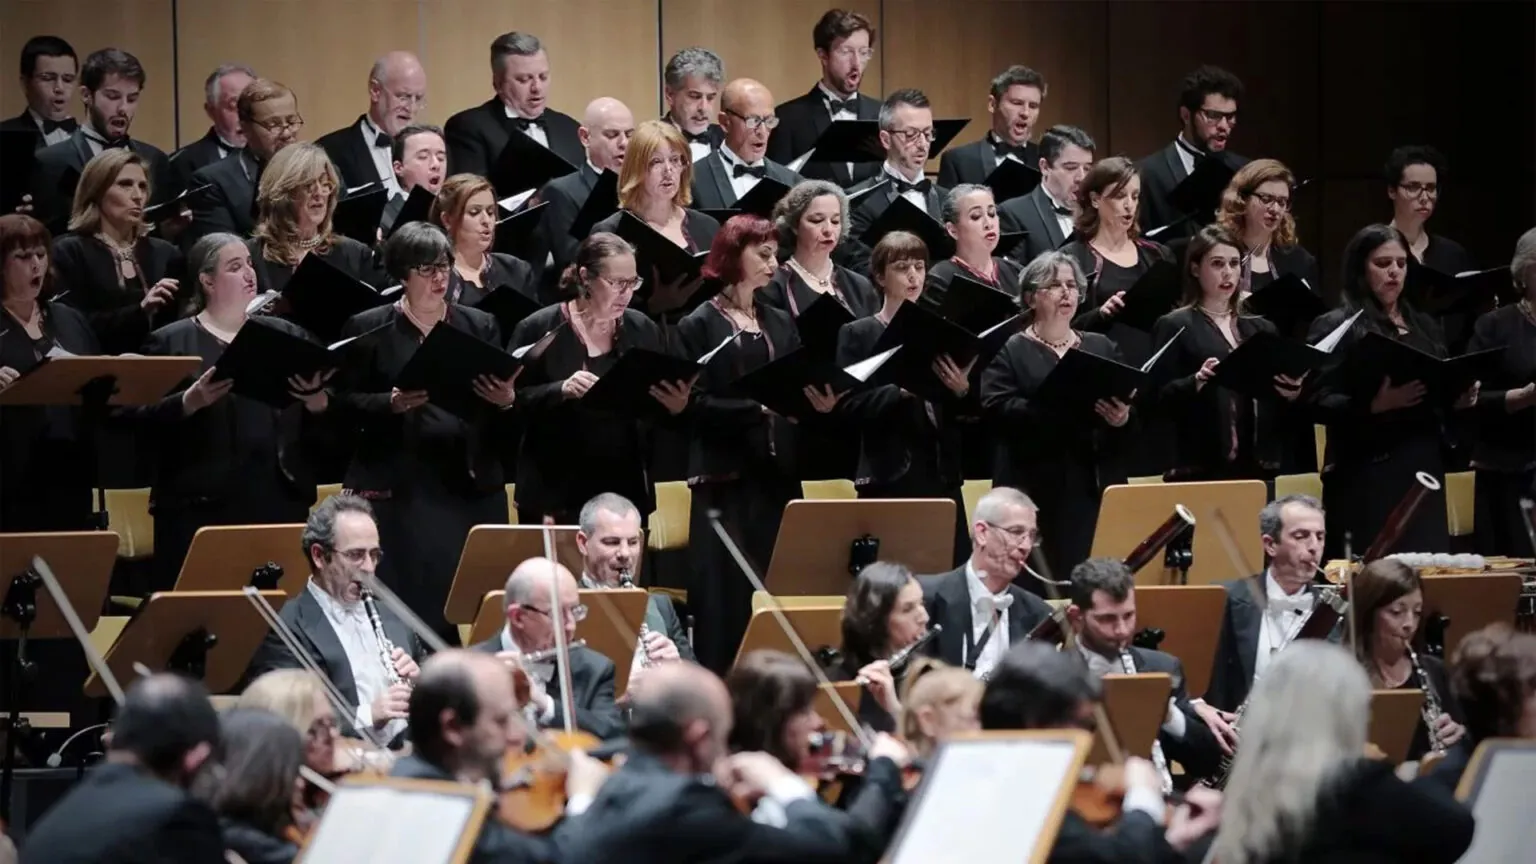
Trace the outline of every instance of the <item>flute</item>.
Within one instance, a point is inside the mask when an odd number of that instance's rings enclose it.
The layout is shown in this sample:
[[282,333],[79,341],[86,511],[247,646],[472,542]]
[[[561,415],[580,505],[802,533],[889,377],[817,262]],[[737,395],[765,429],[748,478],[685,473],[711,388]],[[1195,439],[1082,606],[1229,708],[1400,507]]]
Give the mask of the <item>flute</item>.
[[[914,653],[942,632],[942,625],[934,624],[931,628],[914,642],[892,654],[887,660],[889,666],[893,673],[899,670]],[[869,684],[869,679],[862,675],[855,678],[855,682],[861,686]]]

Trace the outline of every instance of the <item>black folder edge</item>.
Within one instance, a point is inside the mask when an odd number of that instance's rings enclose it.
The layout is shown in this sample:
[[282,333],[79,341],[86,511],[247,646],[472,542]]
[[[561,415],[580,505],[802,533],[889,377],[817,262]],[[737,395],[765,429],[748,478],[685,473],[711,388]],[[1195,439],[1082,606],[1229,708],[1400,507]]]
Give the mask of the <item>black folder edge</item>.
[[372,181],[366,184],[346,190],[336,204],[332,219],[334,228],[337,233],[372,247],[376,244],[384,210],[388,202],[387,188],[381,181]]
[[594,226],[619,210],[617,194],[617,173],[604,170],[597,179],[591,191],[581,206],[569,231],[569,235],[579,241],[590,235]]
[[[1267,400],[1280,398],[1274,387],[1273,377],[1279,373],[1293,379],[1305,378],[1304,386],[1309,385],[1317,376],[1318,371],[1327,364],[1331,356],[1303,342],[1286,338],[1266,331],[1259,331],[1245,340],[1219,363],[1210,383],[1256,399]],[[1249,389],[1248,383],[1255,384],[1255,389]],[[1259,371],[1250,371],[1250,367],[1257,367]]]
[[487,179],[491,182],[499,200],[532,189],[541,188],[551,180],[576,172],[578,168],[528,135],[518,130],[510,130],[507,142],[489,167]]
[[[864,383],[822,356],[802,348],[791,352],[744,374],[729,385],[731,395],[752,400],[785,417],[804,418],[817,413],[803,393],[804,386],[830,387],[835,394],[841,395],[861,387]],[[780,379],[792,376],[800,383],[782,383]]]
[[[1178,302],[1182,290],[1179,269],[1174,263],[1157,259],[1123,296],[1124,306],[1112,321],[1137,329],[1150,332],[1157,319],[1171,311]],[[1168,294],[1165,303],[1163,297],[1157,293],[1159,289]]]
[[413,187],[410,192],[392,224],[388,228],[384,235],[386,239],[401,227],[413,221],[428,221],[431,207],[437,196],[420,185]]
[[[622,211],[615,233],[635,246],[641,258],[648,259],[647,263],[657,268],[663,281],[670,282],[682,275],[697,275],[704,263],[707,253],[691,253],[651,227],[628,210]],[[651,282],[648,274],[642,272],[642,276]]]

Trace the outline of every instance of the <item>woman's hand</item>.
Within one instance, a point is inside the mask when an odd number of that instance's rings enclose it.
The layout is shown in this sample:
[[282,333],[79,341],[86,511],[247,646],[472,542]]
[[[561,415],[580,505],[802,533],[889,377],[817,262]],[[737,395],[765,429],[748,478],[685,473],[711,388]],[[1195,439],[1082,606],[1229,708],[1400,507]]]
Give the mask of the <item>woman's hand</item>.
[[663,281],[658,268],[653,267],[650,283],[652,287],[645,306],[647,314],[654,317],[683,307],[702,285],[704,280],[702,275],[685,273],[667,282]]
[[20,377],[20,373],[12,367],[5,366],[0,368],[0,389],[7,387]]
[[397,388],[392,388],[390,396],[390,410],[395,413],[404,413],[426,404],[428,400],[428,392],[423,390],[403,391]]
[[490,375],[480,375],[473,381],[473,389],[478,396],[503,410],[511,408],[515,401],[515,382],[523,370],[520,366],[509,378],[500,379]]
[[1115,317],[1124,307],[1124,290],[1116,293],[1106,300],[1099,308],[1099,313],[1105,317]]
[[1519,388],[1506,391],[1504,406],[1507,413],[1514,413],[1529,407],[1536,405],[1536,383],[1531,383]]
[[561,395],[567,399],[581,399],[598,380],[598,376],[586,370],[577,370],[561,383]]
[[1200,368],[1195,374],[1195,386],[1196,392],[1199,392],[1214,376],[1219,365],[1219,358],[1214,357],[1210,357],[1205,360]]
[[1452,719],[1450,715],[1442,712],[1437,718],[1435,729],[1437,737],[1442,746],[1448,749],[1462,739],[1466,733],[1466,728]]
[[934,362],[932,368],[934,372],[943,384],[958,397],[963,397],[968,394],[970,386],[968,376],[975,364],[975,360],[962,369],[946,354],[942,354]]
[[1299,397],[1303,383],[1309,373],[1304,373],[1300,378],[1294,378],[1281,374],[1275,375],[1273,379],[1276,393],[1283,399],[1287,401],[1294,401]]
[[1480,381],[1474,381],[1470,388],[1458,398],[1454,405],[1455,410],[1463,410],[1472,407],[1477,401],[1480,391]]
[[1129,421],[1130,405],[1117,399],[1112,399],[1096,401],[1094,408],[1096,413],[1109,425],[1116,428],[1122,427]]
[[1423,383],[1417,380],[1410,381],[1402,385],[1394,386],[1389,376],[1384,378],[1377,393],[1370,403],[1370,412],[1376,414],[1416,406],[1422,401],[1427,391]]
[[686,409],[691,395],[692,387],[696,377],[687,381],[664,382],[653,386],[649,389],[649,394],[673,416],[680,414]]
[[893,675],[888,661],[882,659],[873,662],[860,669],[855,679],[864,686],[884,709],[894,717],[899,717],[902,707],[897,694]]
[[803,392],[814,411],[824,414],[831,412],[840,400],[843,394],[833,392],[830,386],[819,389],[810,384],[803,388]]
[[297,375],[290,376],[287,381],[289,395],[303,403],[306,410],[312,413],[321,413],[328,409],[329,392],[324,385],[337,371],[333,369],[323,372],[318,372],[308,378]]
[[189,416],[216,402],[229,392],[233,384],[233,379],[227,379],[217,382],[211,380],[216,367],[210,367],[183,393],[181,399],[184,416]]
[[178,280],[166,278],[158,281],[146,292],[140,303],[141,309],[148,312],[153,312],[170,303],[173,299],[178,287]]

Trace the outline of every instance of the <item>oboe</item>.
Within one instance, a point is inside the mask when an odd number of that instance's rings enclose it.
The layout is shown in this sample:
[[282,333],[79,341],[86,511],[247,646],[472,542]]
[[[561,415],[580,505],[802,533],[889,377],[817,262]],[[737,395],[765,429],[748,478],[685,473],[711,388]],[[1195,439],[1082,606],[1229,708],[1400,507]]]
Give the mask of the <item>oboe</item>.
[[1421,709],[1421,715],[1427,729],[1431,752],[1442,754],[1447,750],[1438,732],[1438,722],[1443,713],[1441,705],[1429,679],[1414,650],[1410,646],[1408,654],[1413,670],[1424,697]]
[[395,647],[386,635],[371,589],[363,588],[361,592],[361,600],[366,611],[377,642],[381,661],[385,671],[387,681],[390,686],[406,683],[396,669],[393,656]]

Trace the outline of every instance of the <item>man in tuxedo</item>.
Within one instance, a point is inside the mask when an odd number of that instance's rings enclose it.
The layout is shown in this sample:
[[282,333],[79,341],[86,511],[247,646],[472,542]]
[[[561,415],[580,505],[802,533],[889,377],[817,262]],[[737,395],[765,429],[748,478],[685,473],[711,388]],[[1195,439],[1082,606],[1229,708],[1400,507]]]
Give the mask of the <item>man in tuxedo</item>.
[[[1092,675],[1101,679],[1104,674],[1165,673],[1172,677],[1172,692],[1153,748],[1153,761],[1171,789],[1171,776],[1167,774],[1168,759],[1176,761],[1184,768],[1184,779],[1189,782],[1217,772],[1223,753],[1230,755],[1233,743],[1219,740],[1214,728],[1227,725],[1207,705],[1199,712],[1188,696],[1181,661],[1172,655],[1131,645],[1137,626],[1134,576],[1120,559],[1091,558],[1072,568],[1070,594],[1071,604],[1067,609],[1068,621],[1077,638],[1077,645]],[[1209,726],[1204,716],[1212,716]]]
[[392,194],[386,204],[381,221],[381,228],[388,229],[394,224],[412,190],[419,186],[436,197],[446,176],[447,152],[441,127],[425,124],[416,124],[405,127],[394,138],[391,145],[392,173],[401,192]]
[[[1218,159],[1235,172],[1249,161],[1227,149],[1238,119],[1238,107],[1243,95],[1243,84],[1234,74],[1215,66],[1201,66],[1184,78],[1177,107],[1182,130],[1171,144],[1138,162],[1142,180],[1140,219],[1143,233],[1155,228],[1172,224],[1187,215],[1172,200],[1174,188],[1193,172],[1197,163],[1207,158]],[[1191,236],[1202,226],[1199,219],[1186,219],[1182,223],[1156,239],[1165,243],[1174,238]]]
[[[356,706],[353,718],[341,718],[360,732],[384,743],[399,740],[406,727],[407,700],[419,671],[416,660],[425,653],[417,636],[384,605],[374,604],[384,636],[375,631],[368,605],[363,601],[364,589],[373,583],[382,553],[371,505],[364,499],[344,493],[328,498],[316,507],[303,530],[302,543],[312,572],[305,588],[282,607],[280,615],[307,654],[316,662],[349,705]],[[268,632],[247,673],[249,680],[273,669],[301,667],[300,662],[275,632]],[[383,660],[387,653],[393,668],[386,670]]]
[[34,150],[67,140],[79,125],[70,114],[70,96],[74,92],[78,69],[77,56],[69,43],[59,37],[43,35],[30,38],[23,46],[20,63],[20,78],[27,107],[20,115],[0,122],[0,132],[29,132],[35,136]]
[[85,108],[85,121],[66,139],[37,151],[30,192],[34,216],[59,234],[68,220],[75,189],[86,164],[106,147],[128,147],[145,159],[150,169],[151,194],[154,202],[163,200],[172,183],[168,160],[164,152],[150,144],[129,138],[129,134],[146,80],[144,69],[136,57],[120,49],[106,48],[88,55],[81,72],[79,93]]
[[1003,159],[1013,156],[1033,168],[1039,158],[1039,149],[1030,140],[1047,88],[1043,75],[1026,66],[1012,65],[991,81],[987,107],[992,126],[981,140],[949,150],[941,157],[938,178],[939,185],[950,187],[963,183],[983,184]]
[[724,79],[723,64],[717,54],[701,47],[690,47],[678,52],[669,59],[664,69],[663,84],[667,112],[663,119],[680,130],[688,141],[692,160],[696,162],[712,153],[724,139],[724,132],[715,120],[719,112],[720,92]]
[[751,79],[735,79],[725,87],[720,118],[725,138],[716,152],[695,163],[692,191],[693,207],[705,210],[730,209],[765,176],[793,188],[802,178],[795,172],[765,157],[770,131],[777,125],[772,94],[763,84]]
[[530,254],[530,264],[543,268],[540,283],[540,300],[546,304],[558,300],[558,281],[565,268],[574,261],[581,238],[572,235],[572,228],[600,175],[605,171],[617,174],[622,166],[627,147],[636,127],[632,112],[624,103],[610,97],[600,97],[587,104],[577,138],[586,154],[578,171],[549,181],[528,205],[547,202]]
[[1045,252],[1060,248],[1074,232],[1072,207],[1080,185],[1092,164],[1095,147],[1093,139],[1079,127],[1060,125],[1049,128],[1041,137],[1037,164],[1042,176],[1042,183],[1028,194],[1002,202],[998,207],[1000,226],[1003,232],[1027,232],[1019,260],[1027,262]]
[[[623,734],[624,722],[615,702],[615,665],[611,660],[584,646],[571,646],[577,624],[589,613],[581,604],[576,579],[564,566],[544,558],[530,558],[517,566],[504,584],[505,623],[499,635],[473,646],[474,650],[495,655],[508,663],[520,663],[528,675],[533,692],[527,709],[540,727],[563,727],[565,720],[555,656],[529,661],[525,656],[554,649],[554,616],[559,616],[568,647],[575,726],[604,740]],[[557,603],[552,595],[551,570],[559,586]]]
[[475,173],[489,178],[511,134],[524,134],[575,166],[582,162],[582,147],[576,119],[547,107],[550,78],[550,63],[540,40],[534,35],[514,31],[500,36],[491,44],[490,57],[496,96],[481,105],[453,114],[445,125],[451,173]]
[[189,188],[188,183],[195,172],[244,148],[247,142],[239,120],[238,99],[243,90],[256,79],[256,74],[250,67],[240,64],[222,64],[207,77],[204,84],[205,102],[203,108],[212,125],[201,138],[175,151],[170,157],[175,195]]
[[[1204,699],[1224,724],[1232,724],[1234,712],[1246,701],[1253,682],[1264,672],[1276,653],[1290,641],[1315,606],[1316,596],[1309,590],[1322,559],[1325,540],[1325,515],[1321,502],[1309,495],[1287,495],[1265,505],[1259,516],[1262,546],[1269,565],[1262,574],[1225,582],[1226,602],[1210,684]],[[1227,735],[1214,722],[1212,726],[1226,739]]]
[[847,238],[834,252],[834,261],[861,274],[867,274],[870,248],[859,238],[899,195],[938,221],[946,191],[923,176],[935,134],[933,117],[929,99],[918,89],[901,89],[890,94],[879,109],[879,143],[887,154],[878,174],[856,185],[849,194],[856,194],[876,186],[850,214],[850,230]]
[[427,93],[426,73],[417,57],[408,51],[393,51],[381,57],[373,64],[368,77],[369,107],[354,123],[324,135],[316,141],[327,153],[338,170],[344,187],[353,188],[376,182],[383,184],[390,196],[403,193],[393,170],[392,145],[396,136],[415,121],[425,106]]
[[938,638],[929,644],[928,653],[953,666],[962,666],[983,678],[1006,654],[1010,645],[1019,643],[1052,612],[1042,599],[1014,584],[1029,558],[1038,537],[1036,505],[1024,492],[1008,487],[995,487],[978,501],[972,523],[972,554],[963,566],[947,573],[920,578],[930,620],[944,627]]
[[195,172],[188,181],[191,188],[209,185],[207,192],[192,197],[192,222],[181,238],[185,249],[209,233],[226,232],[247,237],[255,228],[257,212],[257,187],[264,167],[280,149],[298,140],[303,124],[294,93],[282,83],[258,77],[244,89],[237,101],[237,117],[247,145],[230,158],[215,162]]
[[220,745],[220,722],[202,683],[172,674],[157,674],[132,681],[114,721],[106,759],[45,813],[27,834],[20,856],[21,864],[109,864],[151,861],[173,864],[219,864],[224,861],[224,845],[216,815],[207,804],[188,793],[195,780],[217,762]]
[[[1054,864],[1088,864],[1092,862],[1123,862],[1127,864],[1171,864],[1184,861],[1183,852],[1197,840],[1213,831],[1219,822],[1222,793],[1199,786],[1189,789],[1184,802],[1168,813],[1157,770],[1148,760],[1129,756],[1124,765],[1125,790],[1121,816],[1103,832],[1093,828],[1073,809],[1067,809],[1048,860]],[[1044,729],[1095,729],[1095,705],[1103,698],[1100,681],[1086,671],[1082,655],[1059,650],[1044,642],[1027,641],[1010,649],[991,675],[977,711],[984,731]]]
[[[832,122],[840,120],[877,120],[880,114],[880,101],[858,92],[863,76],[872,58],[875,29],[869,18],[858,12],[833,8],[824,14],[813,29],[813,41],[822,71],[821,78],[810,92],[778,106],[776,113],[780,121],[770,138],[766,156],[788,166],[811,150],[820,136]],[[873,163],[830,163],[813,158],[798,171],[807,179],[831,180],[846,189],[877,175],[879,168]]]

